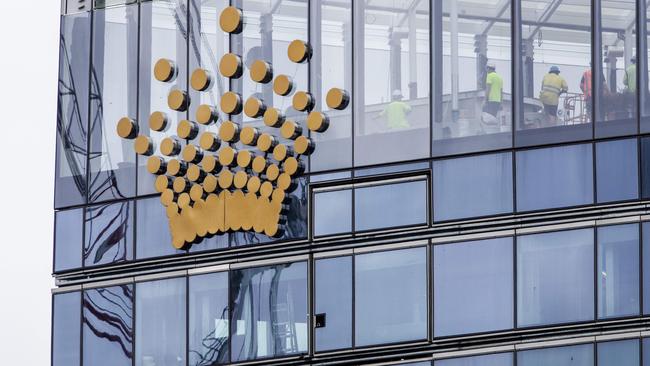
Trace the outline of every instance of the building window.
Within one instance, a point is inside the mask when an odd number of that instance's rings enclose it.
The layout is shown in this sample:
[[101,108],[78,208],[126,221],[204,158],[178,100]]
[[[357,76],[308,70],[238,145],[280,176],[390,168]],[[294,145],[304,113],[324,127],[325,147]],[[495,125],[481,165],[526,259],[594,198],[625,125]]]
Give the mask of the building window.
[[513,238],[499,238],[495,239],[438,245],[434,245],[433,249],[434,333],[436,337],[462,334],[486,332],[513,328]]
[[81,327],[80,320],[81,295],[80,292],[72,292],[68,293],[58,294],[53,296],[52,339],[52,366],[76,366],[80,365],[80,331]]
[[306,352],[308,345],[307,274],[307,262],[280,264],[271,266],[233,270],[230,275],[231,333],[231,362],[287,356]]
[[352,231],[352,189],[342,189],[344,190],[326,191],[315,193],[313,202],[314,208],[314,235],[318,236],[341,233],[348,233]]
[[594,319],[594,287],[593,283],[594,259],[594,239],[593,228],[520,236],[517,240],[517,326],[522,327],[583,321]]
[[189,277],[189,364],[195,366],[221,364],[227,363],[229,359],[229,335],[228,290],[228,272],[220,272]]
[[152,198],[141,199],[136,201],[137,210],[136,223],[136,258],[140,259],[185,253],[182,251],[174,249],[171,243],[171,234],[169,230],[169,224],[165,209],[157,196]]
[[364,254],[355,256],[355,302],[355,345],[360,346],[426,339],[427,335],[427,256],[425,247]]
[[55,240],[54,263],[54,271],[58,272],[70,269],[79,268],[82,266],[82,257],[81,253],[83,244],[83,208],[55,212]]
[[597,200],[599,203],[634,199],[638,198],[638,168],[637,139],[626,139],[596,143],[596,168]]
[[136,333],[135,340],[136,349],[135,356],[135,365],[139,366],[184,364],[186,355],[186,278],[174,278],[136,284],[136,324],[135,329]]
[[517,366],[523,366],[551,365],[556,366],[594,366],[594,355],[593,344],[584,344],[582,345],[568,346],[521,351],[517,352]]
[[597,284],[598,288],[598,314],[599,318],[635,315],[639,313],[639,228],[638,224],[621,225],[601,227],[597,228],[598,252]]
[[352,256],[334,258],[315,260],[315,316],[324,318],[324,326],[317,325],[315,332],[315,348],[317,352],[322,351],[347,348],[352,348]]
[[90,266],[128,261],[133,260],[133,208],[134,206],[132,201],[124,201],[116,203],[104,204],[87,208],[85,216],[85,240],[83,257],[84,261],[84,266]]
[[520,151],[516,153],[516,165],[517,175],[516,179],[517,211],[528,211],[589,204],[593,202],[593,179],[592,144],[575,145]]
[[355,230],[361,231],[423,224],[427,224],[427,180],[418,180],[401,183],[375,185],[355,188]]
[[500,153],[437,161],[433,162],[433,189],[434,221],[440,221],[491,215],[512,212],[513,208],[513,180],[512,153]]
[[108,366],[132,366],[133,352],[133,285],[122,285],[111,287],[85,290],[83,304],[83,363],[87,365]]
[[650,314],[650,222],[642,222],[642,252],[643,274],[643,314]]
[[639,341],[638,339],[625,340],[608,342],[602,342],[597,344],[597,362],[598,366],[637,366],[640,364]]
[[501,353],[499,354],[495,354],[475,356],[442,360],[436,361],[434,362],[434,366],[513,366],[514,362],[514,358],[512,353]]

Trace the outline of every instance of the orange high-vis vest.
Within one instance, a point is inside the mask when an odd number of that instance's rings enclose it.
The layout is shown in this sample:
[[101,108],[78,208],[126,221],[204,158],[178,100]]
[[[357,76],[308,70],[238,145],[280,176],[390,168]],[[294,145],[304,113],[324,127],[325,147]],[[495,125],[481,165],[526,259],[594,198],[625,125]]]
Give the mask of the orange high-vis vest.
[[591,97],[592,91],[592,71],[591,69],[584,71],[582,78],[580,86],[581,91],[582,90],[586,97]]

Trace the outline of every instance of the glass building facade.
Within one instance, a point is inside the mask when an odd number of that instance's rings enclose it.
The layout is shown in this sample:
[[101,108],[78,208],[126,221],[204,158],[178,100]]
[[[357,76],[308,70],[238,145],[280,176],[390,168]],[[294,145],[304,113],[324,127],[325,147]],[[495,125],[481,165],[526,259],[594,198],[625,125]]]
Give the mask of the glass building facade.
[[[650,365],[650,32],[650,2],[639,0],[62,0],[60,33],[53,250],[52,366],[200,366],[234,364],[280,365],[577,366]],[[310,135],[317,147],[312,155],[298,157],[306,170],[289,196],[282,236],[274,237],[239,231],[206,237],[185,250],[174,249],[167,215],[142,156],[116,134],[117,121],[126,115],[136,121],[159,151],[164,132],[149,131],[148,120],[153,111],[166,110],[169,90],[183,90],[192,100],[187,111],[166,113],[171,131],[183,120],[193,120],[199,104],[217,105],[228,90],[255,97],[275,106],[306,128],[306,114],[291,108],[291,96],[274,95],[271,85],[259,85],[245,77],[234,81],[220,75],[219,62],[227,52],[240,55],[245,76],[256,59],[268,62],[276,73],[291,75],[296,90],[310,91],[316,109],[328,114],[330,125],[325,133]],[[242,10],[243,26],[240,34],[223,33],[219,24],[221,11],[232,5]],[[313,52],[309,63],[293,64],[286,57],[286,48],[295,38],[308,42]],[[153,79],[154,63],[163,57],[174,61],[177,73],[170,84]],[[259,123],[253,118],[225,114],[217,107],[216,124],[200,127],[201,132],[218,132],[220,123],[229,119],[241,126]],[[351,98],[346,110],[330,109],[325,98],[332,86],[347,90]],[[191,88],[191,74],[200,67],[214,76],[212,88],[201,94]]]

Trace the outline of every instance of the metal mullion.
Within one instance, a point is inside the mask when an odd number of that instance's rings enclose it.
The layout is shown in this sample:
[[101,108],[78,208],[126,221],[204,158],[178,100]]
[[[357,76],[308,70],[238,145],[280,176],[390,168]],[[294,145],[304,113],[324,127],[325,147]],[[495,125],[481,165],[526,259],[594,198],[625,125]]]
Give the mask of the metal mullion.
[[429,342],[432,342],[434,338],[434,310],[434,262],[433,258],[434,252],[432,243],[429,241],[426,246],[427,260],[426,272],[427,278],[427,306],[428,308],[427,315],[429,318],[427,322],[428,335],[427,338]]
[[521,57],[522,57],[522,32],[521,0],[515,0],[510,3],[511,17],[511,66],[513,71],[511,80],[512,96],[511,106],[512,110],[511,119],[511,149],[516,146],[517,127],[519,122],[523,122],[523,96],[523,69]]
[[[184,276],[185,282],[185,328],[185,365],[189,365],[190,336],[189,327],[190,329],[190,285],[189,283],[190,279],[190,275]],[[188,1],[194,1],[190,0]]]
[[645,312],[644,309],[644,243],[644,222],[639,222],[639,267],[639,315],[643,316]]
[[308,322],[307,324],[309,329],[308,336],[308,348],[307,353],[310,358],[314,356],[315,350],[315,321],[314,323],[315,315],[315,293],[316,295],[315,286],[315,261],[312,253],[310,253],[309,258],[307,262],[308,270],[307,286],[308,308]]
[[593,261],[593,276],[594,296],[593,294],[594,302],[593,308],[594,312],[594,316],[592,321],[598,321],[599,319],[598,309],[600,290],[598,284],[598,258],[599,252],[598,248],[599,244],[598,237],[598,227],[593,227],[593,246],[594,244],[593,253],[594,256]]
[[133,300],[132,311],[132,356],[133,354],[132,361],[132,366],[136,366],[136,352],[137,344],[136,339],[137,341],[136,332],[137,332],[136,325],[136,319],[137,313],[136,315],[137,303],[136,299],[137,289],[137,285],[138,283],[134,281],[132,285],[132,291],[133,295],[132,302]]
[[351,254],[351,273],[352,279],[351,277],[352,298],[351,296],[352,301],[351,308],[351,348],[352,350],[356,349],[356,256],[355,254]]
[[518,319],[517,315],[518,309],[518,287],[517,283],[518,279],[517,270],[518,264],[517,257],[518,253],[517,249],[518,239],[518,235],[512,235],[512,258],[513,262],[512,266],[513,270],[513,315],[512,313],[513,319],[513,325],[512,329],[514,330],[518,329]]
[[83,366],[83,348],[84,344],[83,340],[84,314],[83,307],[85,291],[84,290],[80,290],[79,292],[80,296],[79,309],[79,317],[80,321],[79,328],[79,366]]
[[597,121],[600,119],[601,106],[597,103],[602,94],[602,88],[603,84],[600,75],[602,75],[602,31],[601,27],[602,23],[601,14],[601,0],[591,0],[591,62],[592,94],[591,92],[592,108],[591,112],[592,114],[592,133],[591,140],[595,139],[596,133],[595,133]]

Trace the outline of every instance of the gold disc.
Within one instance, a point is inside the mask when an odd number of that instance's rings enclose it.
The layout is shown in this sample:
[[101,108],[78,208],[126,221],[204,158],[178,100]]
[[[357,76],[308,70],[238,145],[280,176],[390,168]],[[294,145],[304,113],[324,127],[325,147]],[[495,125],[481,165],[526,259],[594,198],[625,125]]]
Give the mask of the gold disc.
[[263,133],[258,139],[257,146],[260,151],[265,152],[271,152],[273,148],[277,145],[277,141],[274,136],[267,133]]
[[248,181],[248,176],[246,172],[242,170],[235,173],[234,180],[234,186],[239,189],[241,189],[245,187]]
[[137,137],[139,129],[137,123],[133,120],[127,117],[123,117],[118,121],[117,126],[117,133],[121,138],[128,139],[133,139]]
[[325,132],[329,126],[329,119],[327,115],[321,112],[314,111],[308,114],[307,121],[307,126],[309,130],[316,132]]
[[176,176],[183,176],[185,173],[187,169],[187,164],[177,159],[171,159],[167,164],[167,172],[169,175]]
[[160,150],[163,155],[168,156],[175,156],[179,154],[181,150],[181,144],[176,138],[172,137],[166,137],[161,140],[160,145]]
[[150,115],[149,120],[149,127],[151,130],[160,132],[165,131],[168,125],[169,120],[167,115],[164,112],[156,111]]
[[283,164],[283,168],[285,172],[286,173],[292,176],[300,174],[304,171],[304,166],[297,158],[293,157],[290,157],[285,160]]
[[261,196],[266,198],[270,197],[273,191],[273,186],[271,182],[265,181],[267,182],[262,183],[260,189],[260,194]]
[[218,120],[218,114],[216,110],[213,106],[205,104],[201,104],[197,109],[195,114],[197,122],[204,125],[210,125]]
[[302,63],[308,60],[311,56],[311,49],[309,45],[305,42],[301,40],[294,40],[289,44],[287,53],[290,60],[295,63]]
[[197,163],[201,161],[203,157],[203,152],[199,147],[190,144],[186,146],[185,147],[182,152],[182,156],[183,160],[189,163]]
[[241,10],[233,6],[229,6],[222,11],[220,15],[219,22],[221,28],[224,32],[237,34],[241,32],[243,27],[243,14]]
[[278,165],[276,164],[270,164],[266,170],[266,174],[267,178],[271,182],[276,180],[280,174],[280,169]]
[[147,160],[147,171],[151,174],[159,175],[160,174],[164,174],[166,170],[166,164],[164,160],[160,157],[158,156],[150,156]]
[[209,173],[214,173],[218,172],[221,168],[221,166],[218,161],[218,158],[213,155],[209,155],[205,154],[201,162],[201,167],[202,165],[203,170]]
[[199,140],[199,144],[201,148],[207,151],[211,151],[213,152],[218,150],[221,144],[220,140],[216,133],[210,132],[203,132]]
[[235,54],[231,53],[227,53],[221,58],[219,66],[220,73],[225,77],[230,78],[238,78],[242,76],[243,69],[241,57]]
[[284,161],[287,157],[292,155],[294,153],[293,152],[287,145],[283,144],[278,144],[273,150],[273,156],[276,161],[280,162]]
[[253,159],[252,167],[254,172],[261,174],[266,170],[267,165],[267,161],[264,157],[260,156],[258,156]]
[[154,185],[156,191],[160,193],[164,192],[167,188],[168,189],[172,188],[172,181],[170,177],[165,175],[159,175],[156,179]]
[[290,76],[286,75],[280,75],[275,78],[273,85],[273,89],[275,93],[281,96],[286,96],[290,94],[293,90],[294,85],[293,80]]
[[271,81],[273,77],[272,66],[265,61],[261,60],[255,60],[250,67],[250,78],[254,81],[258,83],[263,83],[265,84]]
[[171,60],[162,58],[157,61],[154,66],[154,76],[156,80],[163,82],[168,82],[172,80],[176,75],[176,71],[177,71],[175,63]]
[[162,204],[166,207],[174,203],[175,195],[174,191],[171,189],[167,189],[162,192],[160,199]]
[[247,127],[242,128],[240,135],[240,139],[243,144],[251,146],[255,146],[257,142],[259,135],[259,130],[256,128],[249,126],[245,126]]
[[169,92],[168,99],[167,98],[169,108],[173,110],[182,112],[186,111],[189,104],[189,98],[186,92],[178,89],[175,89]]
[[282,125],[280,131],[283,138],[288,139],[294,140],[295,139],[302,134],[302,127],[295,122],[290,120],[286,120]]
[[266,107],[262,101],[257,98],[253,97],[249,97],[246,101],[244,105],[244,112],[248,117],[253,118],[257,118],[262,117],[266,110]]
[[251,176],[248,180],[246,187],[249,193],[256,193],[259,191],[261,184],[259,177],[255,176]]
[[193,182],[202,182],[205,176],[205,172],[197,165],[195,164],[190,164],[187,170],[187,171],[186,175],[189,180]]
[[285,172],[285,173],[280,174],[277,181],[278,188],[283,190],[289,192],[294,185],[294,183],[292,180],[291,176]]
[[328,91],[326,98],[326,103],[330,109],[344,110],[348,106],[350,98],[348,92],[342,89],[338,88],[333,88]]
[[182,139],[187,139],[191,140],[195,138],[198,134],[199,130],[198,125],[194,122],[186,120],[181,120],[177,126],[177,135]]
[[197,68],[199,69],[194,70],[191,76],[190,84],[193,89],[197,91],[206,91],[211,87],[213,78],[209,71],[201,68]]
[[280,127],[285,120],[284,114],[276,108],[271,107],[266,110],[264,114],[264,122],[266,126],[273,127]]
[[219,175],[218,180],[219,186],[223,189],[227,189],[231,187],[233,182],[234,177],[233,173],[229,170],[225,169]]
[[178,196],[178,204],[179,208],[184,209],[189,207],[191,202],[191,198],[188,193],[183,193]]
[[233,143],[239,141],[240,130],[238,125],[231,121],[226,121],[221,124],[219,131],[219,136],[222,141]]
[[285,191],[280,189],[275,189],[272,194],[272,201],[278,202],[279,203],[283,203],[287,197]]
[[204,194],[204,190],[202,186],[197,184],[197,185],[192,186],[189,193],[190,197],[193,201],[197,201],[203,199]]
[[312,140],[308,137],[304,136],[301,136],[295,140],[294,147],[296,153],[300,155],[310,155],[315,149],[315,145]]
[[189,191],[190,187],[191,186],[189,181],[184,177],[176,177],[173,182],[173,188],[174,192],[179,193]]
[[210,193],[214,192],[217,188],[218,184],[218,179],[215,175],[208,174],[204,180],[203,184],[203,188],[205,192]]
[[235,115],[241,113],[242,109],[242,100],[241,96],[237,93],[229,91],[223,94],[220,101],[221,110],[225,113]]
[[235,166],[237,162],[237,150],[229,146],[225,146],[220,150],[218,154],[219,158],[219,162],[222,166],[226,167],[227,166]]
[[154,148],[153,143],[150,137],[143,135],[139,135],[135,140],[134,145],[134,149],[137,154],[142,155],[149,155],[153,154],[153,152]]
[[303,91],[299,91],[293,96],[292,103],[293,108],[299,111],[310,111],[314,105],[314,101],[312,96],[310,93]]
[[254,157],[253,152],[252,154],[250,150],[242,150],[238,152],[237,157],[237,165],[242,168],[246,168],[250,166]]

